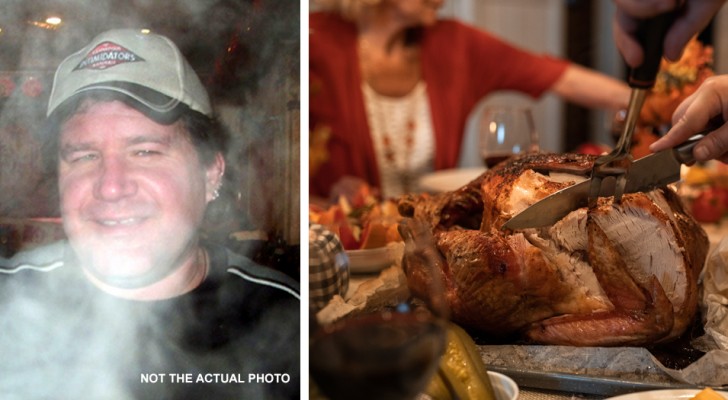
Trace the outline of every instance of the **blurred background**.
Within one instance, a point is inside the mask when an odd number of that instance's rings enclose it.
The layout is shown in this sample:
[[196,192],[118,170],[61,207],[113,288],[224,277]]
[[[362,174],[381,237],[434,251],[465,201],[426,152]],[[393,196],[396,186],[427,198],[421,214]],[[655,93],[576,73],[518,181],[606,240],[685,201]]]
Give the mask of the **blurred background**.
[[[490,32],[521,47],[537,52],[543,52],[562,57],[620,79],[624,79],[626,75],[625,65],[614,44],[611,25],[614,8],[613,1],[571,0],[446,0],[441,10],[442,17],[455,18]],[[554,95],[548,95],[537,102],[517,93],[499,93],[483,100],[479,107],[474,110],[467,128],[468,133],[462,151],[477,149],[476,117],[487,104],[512,104],[532,107],[535,123],[540,136],[542,151],[572,151],[583,143],[602,143],[609,146],[615,145],[611,130],[614,115],[566,104]],[[704,44],[714,47],[715,64],[714,69],[717,74],[728,72],[728,33],[728,10],[724,8],[698,39]],[[482,162],[475,152],[469,155],[463,154],[460,167],[480,166]],[[315,0],[309,0],[311,11],[316,9]]]
[[[612,1],[572,0],[448,0],[443,8],[443,15],[459,19],[493,33],[524,48],[554,54],[620,79],[624,79],[627,71],[614,43],[611,26],[614,6]],[[541,137],[541,148],[548,151],[572,151],[584,142],[601,143],[612,146],[614,142],[611,134],[613,115],[564,103],[553,95],[549,95],[537,102],[516,94],[500,93],[483,100],[481,107],[489,103],[512,103],[532,106],[534,114],[535,123]],[[728,10],[723,9],[698,39],[704,44],[714,46],[715,74],[728,73],[728,34]],[[467,129],[476,130],[472,118]],[[473,141],[478,136],[473,133]]]
[[228,153],[228,181],[224,187],[224,201],[218,205],[219,222],[207,227],[207,235],[225,242],[263,263],[283,270],[298,278],[300,238],[299,149],[300,84],[300,6],[297,2],[264,0],[3,0],[0,13],[0,256],[9,256],[17,251],[61,237],[53,178],[43,175],[40,133],[55,68],[68,55],[80,49],[98,33],[113,28],[145,29],[167,36],[177,44],[207,87],[217,112],[231,133],[232,141]]

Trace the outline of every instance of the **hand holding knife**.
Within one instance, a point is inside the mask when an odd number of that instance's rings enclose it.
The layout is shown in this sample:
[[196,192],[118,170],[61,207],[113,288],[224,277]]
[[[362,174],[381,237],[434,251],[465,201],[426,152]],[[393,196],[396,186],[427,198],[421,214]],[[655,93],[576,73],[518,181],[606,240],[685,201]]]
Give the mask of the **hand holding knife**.
[[[680,180],[681,164],[690,165],[694,163],[693,148],[698,142],[712,131],[723,125],[724,121],[720,118],[714,118],[706,130],[699,133],[680,145],[644,157],[635,161],[626,173],[623,193],[630,193],[648,191]],[[588,205],[588,197],[590,193],[591,179],[589,179],[556,192],[546,197],[523,210],[505,223],[502,228],[514,230],[540,227],[552,225],[563,218],[572,211]],[[600,185],[600,196],[612,196],[615,192],[615,187],[607,185]]]
[[[522,211],[506,223],[502,228],[515,229],[523,229],[550,225],[556,222],[574,210],[589,205],[594,206],[598,197],[614,196],[617,203],[621,198],[622,194],[650,190],[679,180],[681,165],[694,163],[693,148],[703,137],[724,124],[722,118],[713,118],[704,131],[674,148],[666,149],[633,162],[629,152],[632,134],[643,103],[646,92],[653,86],[660,65],[664,35],[678,11],[674,11],[645,21],[641,26],[643,40],[642,44],[646,51],[645,62],[638,68],[631,71],[629,83],[633,90],[626,124],[616,150],[608,155],[599,158],[595,164],[591,179],[574,185],[550,195]],[[615,177],[614,181],[610,180],[602,184],[603,179],[610,176]]]

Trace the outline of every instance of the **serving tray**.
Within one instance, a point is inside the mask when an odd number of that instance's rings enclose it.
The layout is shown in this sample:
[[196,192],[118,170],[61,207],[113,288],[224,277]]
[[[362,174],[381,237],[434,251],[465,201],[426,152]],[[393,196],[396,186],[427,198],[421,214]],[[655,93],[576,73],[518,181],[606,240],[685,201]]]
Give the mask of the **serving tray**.
[[695,386],[679,383],[657,383],[643,382],[614,378],[609,378],[562,373],[542,372],[522,369],[487,366],[488,370],[501,373],[510,377],[522,388],[528,388],[604,396],[614,396],[642,391],[669,389],[678,389],[699,388]]

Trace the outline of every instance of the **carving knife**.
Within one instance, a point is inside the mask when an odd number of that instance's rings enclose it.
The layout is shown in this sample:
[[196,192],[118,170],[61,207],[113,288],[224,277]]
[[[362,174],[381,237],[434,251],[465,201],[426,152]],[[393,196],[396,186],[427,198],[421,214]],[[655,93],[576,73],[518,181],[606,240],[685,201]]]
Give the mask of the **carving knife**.
[[[719,122],[711,122],[709,128],[702,132],[693,136],[686,142],[676,147],[648,155],[633,162],[627,173],[627,180],[624,193],[644,192],[676,182],[680,179],[681,164],[692,165],[695,161],[692,151],[696,143],[708,133],[723,124]],[[505,223],[502,228],[514,230],[547,226],[554,224],[572,211],[587,206],[590,190],[591,178],[563,189],[548,196],[528,207]],[[614,195],[614,185],[602,185],[600,197]]]

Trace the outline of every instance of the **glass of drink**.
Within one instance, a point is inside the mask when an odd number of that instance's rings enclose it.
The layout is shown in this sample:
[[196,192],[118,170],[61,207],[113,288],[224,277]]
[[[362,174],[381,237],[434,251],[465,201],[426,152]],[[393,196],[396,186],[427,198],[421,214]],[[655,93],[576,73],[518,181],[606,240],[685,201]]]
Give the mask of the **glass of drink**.
[[418,298],[398,299],[354,315],[331,321],[320,321],[314,316],[311,322],[309,355],[310,373],[316,388],[329,400],[350,399],[374,399],[411,400],[426,389],[427,385],[436,372],[446,344],[447,308],[444,304],[443,288],[438,271],[442,261],[427,226],[410,221],[404,221],[405,257],[412,264],[408,266],[427,284],[418,284]]
[[499,106],[488,106],[483,110],[479,123],[479,142],[480,154],[486,167],[491,168],[497,164],[515,155],[539,150],[539,138],[535,127],[531,110],[525,107]]

